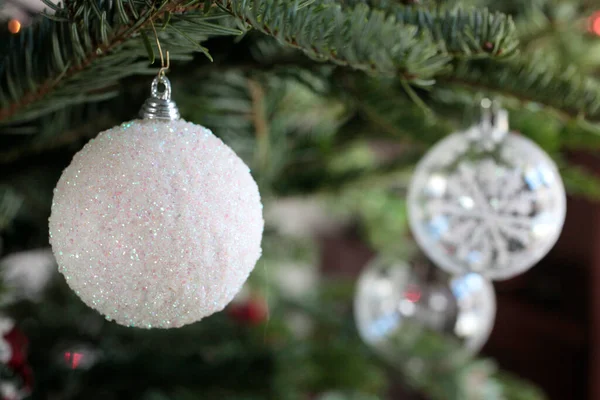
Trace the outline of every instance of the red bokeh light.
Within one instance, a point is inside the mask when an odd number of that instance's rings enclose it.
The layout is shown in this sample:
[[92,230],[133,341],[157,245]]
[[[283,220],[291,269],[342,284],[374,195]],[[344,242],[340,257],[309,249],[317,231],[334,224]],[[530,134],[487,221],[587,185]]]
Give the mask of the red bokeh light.
[[8,23],[8,30],[13,34],[14,34],[18,33],[21,29],[21,22],[15,19],[11,19]]
[[83,355],[82,353],[72,352],[65,352],[64,355],[65,362],[72,368],[70,369],[76,369],[80,363],[81,359],[82,359]]
[[421,297],[422,294],[420,288],[412,285],[408,287],[407,288],[404,293],[404,297],[409,301],[413,303],[415,303],[419,301]]
[[588,22],[588,28],[589,32],[597,36],[600,36],[600,11],[598,11],[591,15]]

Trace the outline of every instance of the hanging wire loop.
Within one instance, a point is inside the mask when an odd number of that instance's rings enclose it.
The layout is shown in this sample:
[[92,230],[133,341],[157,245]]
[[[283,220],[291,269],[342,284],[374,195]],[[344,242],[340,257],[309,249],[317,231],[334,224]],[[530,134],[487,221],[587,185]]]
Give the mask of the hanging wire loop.
[[151,97],[146,100],[141,109],[139,114],[141,118],[146,119],[175,120],[180,119],[180,114],[176,105],[171,99],[171,84],[169,80],[165,75],[170,66],[169,52],[166,50],[166,62],[155,27],[151,19],[150,23],[154,32],[156,41],[160,56],[161,62],[161,67],[151,84]]

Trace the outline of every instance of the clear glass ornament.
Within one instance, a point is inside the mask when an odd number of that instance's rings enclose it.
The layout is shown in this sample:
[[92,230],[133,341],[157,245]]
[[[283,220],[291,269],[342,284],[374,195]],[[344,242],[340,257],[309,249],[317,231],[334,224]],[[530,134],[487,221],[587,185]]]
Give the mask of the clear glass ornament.
[[399,258],[379,257],[369,264],[363,271],[358,281],[354,307],[356,324],[362,339],[381,355],[393,363],[404,365],[413,365],[448,356],[455,357],[457,348],[466,356],[478,351],[486,341],[492,329],[496,310],[495,294],[491,283],[479,274],[471,273],[459,276],[453,276],[422,259],[407,261]]
[[435,145],[417,165],[408,192],[408,210],[410,226],[416,240],[425,253],[440,267],[452,273],[458,274],[473,271],[492,279],[508,279],[529,269],[548,253],[558,239],[564,222],[566,210],[566,196],[564,187],[556,165],[542,149],[529,139],[509,131],[507,110],[500,110],[494,114],[485,107],[482,122],[464,132],[452,134]]

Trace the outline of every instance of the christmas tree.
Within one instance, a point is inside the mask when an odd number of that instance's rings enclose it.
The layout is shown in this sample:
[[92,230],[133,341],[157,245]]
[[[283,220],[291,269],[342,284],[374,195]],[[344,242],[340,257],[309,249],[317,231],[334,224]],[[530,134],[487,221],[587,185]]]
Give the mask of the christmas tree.
[[[353,309],[357,275],[321,267],[326,239],[339,231],[355,233],[368,254],[406,254],[411,245],[405,197],[415,163],[439,140],[476,122],[483,99],[491,98],[510,112],[510,128],[535,141],[552,157],[570,194],[592,200],[600,198],[600,183],[590,171],[570,161],[568,154],[600,147],[600,57],[600,6],[584,0],[491,1],[487,0],[412,1],[390,0],[111,0],[43,0],[43,4],[6,2],[0,32],[0,217],[3,316],[1,398],[168,399],[393,399],[393,389],[430,399],[481,399],[542,400],[544,391],[499,367],[492,358],[469,354],[460,343],[426,331],[402,350],[405,362],[389,363],[364,343],[357,332]],[[248,164],[261,192],[265,217],[262,256],[239,297],[223,311],[183,328],[163,330],[120,327],[84,304],[60,275],[49,247],[48,224],[54,187],[75,153],[100,132],[136,117],[159,70],[168,74],[174,98],[184,119],[210,128]]]

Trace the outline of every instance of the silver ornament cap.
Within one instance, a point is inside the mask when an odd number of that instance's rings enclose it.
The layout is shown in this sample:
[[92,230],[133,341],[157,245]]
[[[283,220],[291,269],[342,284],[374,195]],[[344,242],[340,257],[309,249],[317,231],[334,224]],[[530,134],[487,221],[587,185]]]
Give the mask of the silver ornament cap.
[[[177,120],[180,118],[180,113],[175,103],[171,99],[171,84],[168,78],[164,75],[160,75],[155,77],[151,85],[151,97],[146,100],[140,111],[139,116],[144,119]],[[159,89],[159,84],[163,86]]]

